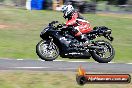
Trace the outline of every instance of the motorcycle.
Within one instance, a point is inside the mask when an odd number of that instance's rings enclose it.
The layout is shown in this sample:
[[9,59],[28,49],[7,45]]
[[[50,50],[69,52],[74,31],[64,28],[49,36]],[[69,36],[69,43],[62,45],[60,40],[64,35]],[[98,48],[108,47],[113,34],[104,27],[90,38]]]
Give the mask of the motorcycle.
[[48,61],[52,61],[56,59],[59,56],[63,58],[67,58],[76,59],[78,58],[83,59],[90,59],[91,56],[95,61],[96,61],[100,63],[107,63],[111,61],[114,57],[115,55],[115,51],[110,42],[103,40],[93,40],[96,39],[98,37],[104,36],[107,39],[112,42],[114,38],[111,36],[112,30],[104,26],[98,27],[94,27],[92,31],[90,33],[86,34],[88,39],[91,41],[91,45],[89,46],[82,46],[84,42],[80,41],[73,36],[72,31],[70,32],[68,31],[72,29],[72,27],[70,27],[64,28],[64,26],[63,24],[59,24],[56,26],[54,25],[58,23],[58,21],[52,21],[47,27],[43,29],[44,30],[40,33],[40,37],[43,39],[36,45],[36,52],[39,57],[43,60]]

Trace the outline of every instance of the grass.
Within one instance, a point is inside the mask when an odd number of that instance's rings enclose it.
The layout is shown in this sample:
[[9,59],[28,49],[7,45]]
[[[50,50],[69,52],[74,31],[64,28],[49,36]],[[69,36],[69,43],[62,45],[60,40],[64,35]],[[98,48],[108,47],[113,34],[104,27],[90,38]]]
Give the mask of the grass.
[[[64,15],[60,12],[52,11],[30,11],[22,9],[16,9],[11,7],[6,8],[4,7],[0,9],[0,24],[8,26],[0,29],[0,57],[3,58],[21,58],[30,59],[30,58],[34,59],[38,58],[35,51],[36,45],[41,39],[39,37],[40,31],[50,22],[54,20],[57,20],[61,22],[59,23],[65,22],[65,20],[62,16]],[[90,21],[93,27],[96,26],[101,26],[103,25],[108,27],[112,29],[113,31],[113,35],[115,39],[113,43],[112,44],[115,49],[116,53],[116,55],[113,61],[116,62],[132,62],[132,53],[131,55],[132,49],[132,27],[131,22],[132,24],[132,15],[128,14],[130,15],[115,15],[107,14],[103,15],[97,14],[83,14],[84,17]],[[94,61],[92,60],[87,60],[90,61]],[[58,58],[61,59],[63,58]],[[68,60],[70,59],[65,59]]]
[[130,88],[132,87],[132,83],[128,84],[87,84],[83,86],[79,86],[76,82],[76,73],[70,72],[42,72],[28,71],[24,72],[20,71],[1,71],[0,74],[0,88]]
[[97,8],[96,6],[97,10],[102,11],[108,11],[106,10],[113,11],[121,11],[122,9],[114,5],[107,5],[107,1],[100,1],[99,3],[98,1]]

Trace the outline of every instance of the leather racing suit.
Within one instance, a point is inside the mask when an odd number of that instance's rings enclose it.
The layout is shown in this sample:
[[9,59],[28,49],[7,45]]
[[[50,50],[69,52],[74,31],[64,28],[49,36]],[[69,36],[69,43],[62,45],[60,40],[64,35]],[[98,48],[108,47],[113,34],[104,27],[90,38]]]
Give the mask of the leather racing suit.
[[90,22],[86,21],[79,13],[80,12],[75,11],[73,12],[67,17],[68,19],[67,23],[66,21],[66,26],[73,26],[72,32],[75,32],[73,33],[76,38],[80,38],[83,42],[87,42],[88,44],[89,40],[86,35],[88,33],[92,31],[92,29],[90,25]]

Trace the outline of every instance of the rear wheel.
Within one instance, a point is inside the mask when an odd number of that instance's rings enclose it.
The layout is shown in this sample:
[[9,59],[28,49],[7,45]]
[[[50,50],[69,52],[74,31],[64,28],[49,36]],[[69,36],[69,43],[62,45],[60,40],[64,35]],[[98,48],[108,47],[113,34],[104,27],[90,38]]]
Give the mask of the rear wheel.
[[100,40],[96,41],[96,44],[99,44],[97,45],[104,48],[102,49],[96,49],[92,52],[92,56],[94,60],[100,63],[107,63],[111,61],[114,57],[115,55],[115,51],[111,44],[108,42],[103,40]]
[[54,42],[47,40],[41,40],[36,46],[36,52],[39,57],[43,60],[48,61],[52,61],[56,59],[59,55],[59,49],[55,44]]

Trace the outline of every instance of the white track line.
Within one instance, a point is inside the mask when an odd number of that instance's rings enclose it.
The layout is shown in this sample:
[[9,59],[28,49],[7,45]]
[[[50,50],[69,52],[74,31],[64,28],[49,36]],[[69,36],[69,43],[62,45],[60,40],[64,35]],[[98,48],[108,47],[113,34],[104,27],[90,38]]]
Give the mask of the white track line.
[[25,60],[23,59],[16,59],[19,60]]
[[132,64],[132,63],[125,63],[128,64]]
[[[52,68],[50,67],[10,67],[10,68],[23,69],[41,69]],[[78,68],[58,68],[56,69],[63,70],[76,70]]]
[[20,69],[18,68],[23,69],[36,69],[47,68],[51,68],[49,67],[10,67],[12,68],[16,68]]
[[[60,60],[53,60],[57,62],[62,62],[60,61],[65,62],[88,62],[89,64],[89,61],[72,61]],[[7,58],[3,58],[4,61],[4,59],[7,60],[20,60],[18,61],[24,60],[28,60],[26,59],[20,59],[22,58],[18,59],[13,59]],[[113,62],[108,62],[110,63],[114,63],[117,64],[115,63],[119,64],[121,63]],[[43,60],[39,58],[39,61],[46,61],[44,60]],[[132,63],[122,63],[125,64],[132,64]],[[92,62],[95,63],[99,63],[97,62]],[[37,61],[37,60],[36,59],[36,61]]]
[[[95,62],[83,61],[72,61],[60,60],[53,60],[57,62],[62,62],[60,61],[65,62],[74,62],[72,63],[76,62],[74,63],[78,62],[76,63],[83,62],[94,63],[98,63],[100,62]],[[114,63],[117,64],[115,63],[119,64],[121,63],[113,62],[107,62],[110,63]],[[125,64],[132,64],[132,63],[122,63]],[[40,58],[40,61],[44,61],[46,60],[41,60]]]
[[115,62],[107,62],[110,63],[117,63]]

